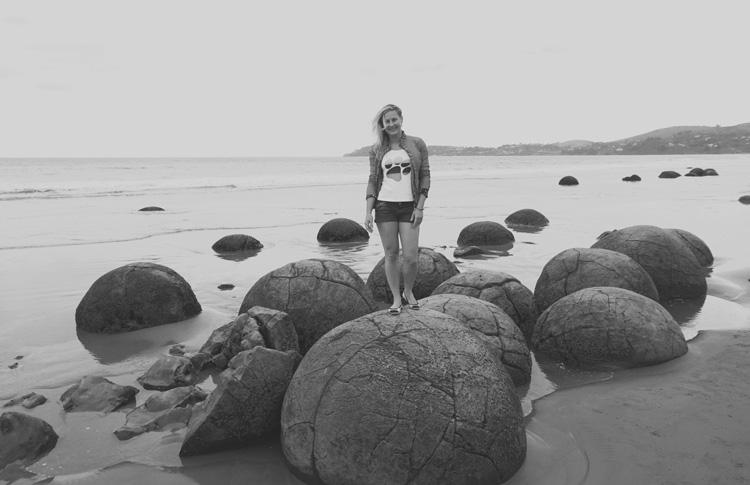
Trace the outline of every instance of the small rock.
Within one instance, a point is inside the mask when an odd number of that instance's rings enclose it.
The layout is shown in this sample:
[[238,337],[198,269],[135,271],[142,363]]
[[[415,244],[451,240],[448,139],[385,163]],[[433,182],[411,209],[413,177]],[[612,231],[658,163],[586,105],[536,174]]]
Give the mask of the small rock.
[[8,368],[13,369],[17,368],[19,364],[17,363],[19,362],[16,362],[8,366]]
[[198,387],[190,386],[177,388],[150,396],[145,403],[127,414],[125,425],[114,432],[118,439],[125,440],[146,432],[163,429],[166,425],[176,425],[183,426],[187,424],[191,416],[193,405],[206,399],[207,393]]
[[24,358],[24,356],[22,355],[17,355],[15,358],[15,360],[20,360]]
[[579,185],[579,181],[574,177],[572,176],[565,176],[559,180],[558,184],[564,186],[570,186]]
[[221,284],[216,287],[220,290],[224,291],[231,290],[235,288],[235,285],[231,284]]
[[463,247],[459,247],[454,250],[453,255],[454,257],[459,258],[470,256],[480,255],[483,254],[483,250],[476,246],[465,246]]
[[630,182],[634,182],[641,181],[641,177],[635,174],[628,176],[622,178],[623,181]]
[[231,358],[241,351],[250,349],[257,346],[261,346],[265,347],[265,342],[260,330],[258,322],[246,312],[241,314],[234,320],[213,331],[209,338],[199,351],[207,354],[211,356],[212,362],[217,368],[224,369]]
[[164,211],[164,209],[160,207],[156,206],[149,206],[139,209],[139,211],[145,211],[149,212],[154,211]]
[[20,413],[12,412],[5,412],[0,417],[0,470],[11,463],[20,461],[22,465],[30,465],[53,449],[57,443],[58,437],[53,428],[46,422],[38,418]]
[[121,386],[99,376],[85,376],[76,384],[72,386],[63,393],[60,399],[64,410],[70,412],[92,411],[105,412],[111,412],[127,404],[135,402],[135,395],[140,391],[132,386]]
[[677,178],[681,176],[682,175],[674,171],[664,171],[662,172],[661,172],[658,178],[662,178],[671,179]]
[[750,195],[743,195],[738,199],[740,203],[745,204],[750,204]]
[[293,322],[287,313],[282,311],[267,308],[259,306],[254,306],[247,311],[248,315],[255,319],[268,348],[283,351],[293,350],[299,352],[299,342],[297,333]]
[[47,400],[45,396],[32,392],[22,396],[18,398],[12,399],[3,405],[3,407],[7,407],[14,406],[19,404],[28,409],[31,409],[37,406],[44,404]]
[[172,355],[181,356],[185,355],[185,350],[186,348],[184,344],[176,344],[169,348],[169,354]]
[[191,361],[195,370],[198,371],[202,371],[211,360],[211,356],[209,354],[202,352],[198,352],[190,355],[186,355]]
[[192,385],[197,379],[192,362],[188,357],[170,355],[159,358],[141,377],[136,379],[145,389],[165,391],[177,387]]

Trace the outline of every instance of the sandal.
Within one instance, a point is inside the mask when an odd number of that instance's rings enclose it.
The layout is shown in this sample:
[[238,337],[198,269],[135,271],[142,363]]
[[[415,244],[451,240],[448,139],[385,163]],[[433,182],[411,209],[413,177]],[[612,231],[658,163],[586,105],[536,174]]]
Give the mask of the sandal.
[[420,309],[420,305],[416,299],[415,297],[415,303],[410,303],[407,298],[406,298],[404,293],[401,294],[403,304],[407,306],[411,309],[414,310],[418,310]]
[[390,307],[388,310],[389,315],[391,315],[395,316],[400,314],[402,310],[402,306],[398,306],[396,307]]

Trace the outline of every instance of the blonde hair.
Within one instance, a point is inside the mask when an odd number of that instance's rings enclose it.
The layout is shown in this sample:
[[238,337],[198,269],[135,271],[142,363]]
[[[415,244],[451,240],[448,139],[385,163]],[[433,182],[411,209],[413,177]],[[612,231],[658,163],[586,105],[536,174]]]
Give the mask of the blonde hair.
[[383,147],[387,146],[389,142],[387,133],[385,133],[382,119],[385,114],[390,111],[395,111],[403,121],[403,117],[401,109],[397,106],[393,104],[387,104],[378,111],[372,122],[372,127],[376,140],[374,146],[376,152],[383,150]]

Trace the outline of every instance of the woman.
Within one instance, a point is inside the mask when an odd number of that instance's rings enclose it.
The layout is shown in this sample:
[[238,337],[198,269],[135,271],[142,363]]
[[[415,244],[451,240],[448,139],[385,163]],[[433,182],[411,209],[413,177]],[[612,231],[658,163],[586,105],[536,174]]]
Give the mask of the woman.
[[[403,303],[413,309],[419,309],[419,305],[413,293],[417,272],[419,227],[422,221],[425,202],[430,186],[430,173],[427,147],[422,139],[406,135],[402,129],[403,116],[401,109],[394,105],[389,104],[380,109],[373,120],[373,126],[377,139],[370,152],[370,171],[366,194],[366,213],[364,226],[371,233],[373,229],[373,211],[385,254],[385,274],[393,299],[389,312],[397,316],[401,311]],[[404,291],[400,293],[400,277],[402,270]],[[399,266],[399,241],[402,249],[402,260]]]

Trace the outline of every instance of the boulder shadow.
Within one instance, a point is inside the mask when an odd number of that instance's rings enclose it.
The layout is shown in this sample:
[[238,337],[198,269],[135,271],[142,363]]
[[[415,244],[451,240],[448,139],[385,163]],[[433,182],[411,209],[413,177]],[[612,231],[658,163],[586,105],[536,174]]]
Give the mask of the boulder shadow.
[[530,233],[534,234],[539,233],[544,230],[546,226],[536,226],[526,225],[512,224],[508,224],[507,227],[512,230],[519,233]]
[[689,323],[695,319],[702,309],[706,299],[706,295],[700,298],[690,299],[685,300],[681,299],[673,300],[661,303],[663,306],[681,326]]
[[217,253],[216,256],[222,259],[230,261],[239,262],[243,261],[247,259],[255,256],[262,251],[259,249],[255,249],[253,250],[239,251],[233,252]]

